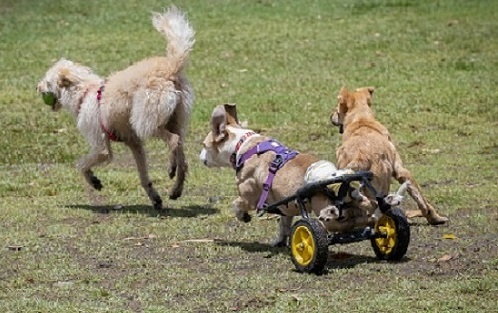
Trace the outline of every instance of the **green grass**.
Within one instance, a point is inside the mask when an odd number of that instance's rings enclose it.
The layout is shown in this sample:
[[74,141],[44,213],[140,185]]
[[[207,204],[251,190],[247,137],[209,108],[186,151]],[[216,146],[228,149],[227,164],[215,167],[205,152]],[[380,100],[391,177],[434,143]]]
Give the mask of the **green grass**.
[[[37,83],[55,60],[65,57],[92,67],[97,73],[105,76],[143,58],[164,53],[165,42],[152,28],[149,14],[171,4],[156,0],[96,1],[3,0],[0,6],[0,162],[0,311],[5,312],[360,312],[489,312],[496,310],[498,286],[498,209],[497,205],[498,131],[498,1],[333,0],[299,1],[188,0],[176,4],[187,12],[198,35],[187,72],[197,95],[186,150],[191,169],[183,198],[166,203],[170,209],[163,217],[153,210],[139,182],[132,158],[126,149],[115,144],[115,162],[96,170],[105,187],[99,195],[87,189],[75,168],[76,161],[88,148],[76,130],[73,119],[67,112],[51,113],[34,90]],[[318,276],[295,273],[287,250],[267,246],[277,231],[276,219],[254,219],[249,225],[236,222],[229,208],[236,193],[233,170],[207,170],[197,159],[213,107],[224,102],[237,102],[240,118],[252,128],[273,136],[292,147],[333,161],[340,138],[336,128],[329,126],[328,115],[336,103],[336,95],[343,84],[349,87],[376,86],[373,105],[379,119],[388,127],[407,166],[422,186],[425,196],[452,222],[446,227],[429,227],[423,219],[412,227],[412,238],[405,261],[394,263],[377,262],[368,242],[330,247],[327,275]],[[167,179],[165,146],[160,142],[147,143],[151,174],[165,200],[171,182]],[[123,210],[113,210],[116,204],[124,205]],[[457,239],[443,239],[449,233]]]

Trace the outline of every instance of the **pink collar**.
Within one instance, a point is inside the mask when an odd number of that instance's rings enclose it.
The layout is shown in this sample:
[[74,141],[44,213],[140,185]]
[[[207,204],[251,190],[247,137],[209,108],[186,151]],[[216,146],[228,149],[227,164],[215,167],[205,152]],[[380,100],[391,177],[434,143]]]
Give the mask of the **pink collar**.
[[238,152],[240,148],[244,142],[246,140],[253,135],[257,134],[256,133],[252,131],[248,131],[240,138],[235,147],[234,153],[231,155],[230,160],[230,161],[235,169],[236,167],[236,157]]

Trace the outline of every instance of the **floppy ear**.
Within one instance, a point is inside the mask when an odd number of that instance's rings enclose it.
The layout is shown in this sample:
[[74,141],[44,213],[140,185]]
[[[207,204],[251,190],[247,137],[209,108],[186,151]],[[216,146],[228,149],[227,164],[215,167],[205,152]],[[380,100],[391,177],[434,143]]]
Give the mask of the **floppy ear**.
[[225,130],[227,122],[227,117],[226,115],[227,113],[224,105],[218,105],[213,111],[211,118],[211,122],[212,132],[213,133],[215,142],[219,142],[225,138],[226,134],[226,130]]
[[57,83],[59,87],[64,88],[66,88],[70,86],[75,82],[75,78],[67,68],[62,68],[59,72],[59,78]]
[[235,124],[239,125],[239,121],[237,117],[236,103],[228,103],[223,105],[226,112],[227,124]]

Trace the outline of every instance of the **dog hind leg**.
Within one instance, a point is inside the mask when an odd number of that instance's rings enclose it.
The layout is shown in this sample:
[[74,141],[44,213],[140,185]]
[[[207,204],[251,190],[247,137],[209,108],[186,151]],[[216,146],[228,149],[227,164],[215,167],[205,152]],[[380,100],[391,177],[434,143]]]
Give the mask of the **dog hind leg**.
[[408,193],[416,203],[418,207],[422,214],[422,216],[426,218],[430,225],[435,225],[443,224],[449,221],[447,217],[440,216],[432,206],[427,201],[423,196],[417,183],[411,175],[411,173],[405,168],[403,166],[400,156],[396,153],[396,159],[395,163],[394,176],[397,181],[402,184],[409,180],[410,182],[407,186]]
[[142,143],[137,141],[137,142],[130,141],[125,143],[131,150],[135,159],[140,180],[142,186],[146,192],[153,205],[156,210],[163,210],[162,200],[158,193],[155,189],[149,177],[147,164],[145,152]]
[[169,198],[174,200],[180,197],[182,193],[186,176],[188,169],[188,164],[186,160],[183,148],[183,144],[182,139],[178,134],[171,132],[165,129],[161,129],[158,133],[158,136],[165,141],[169,148],[170,152],[168,171],[168,175],[172,180],[176,175],[176,180],[170,192]]

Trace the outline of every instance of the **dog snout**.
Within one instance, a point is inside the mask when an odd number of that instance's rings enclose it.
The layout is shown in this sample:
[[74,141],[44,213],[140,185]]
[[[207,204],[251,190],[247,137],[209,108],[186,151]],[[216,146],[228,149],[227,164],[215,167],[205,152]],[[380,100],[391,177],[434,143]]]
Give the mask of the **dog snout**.
[[244,212],[242,216],[242,221],[245,223],[247,223],[251,221],[251,216],[246,212]]

